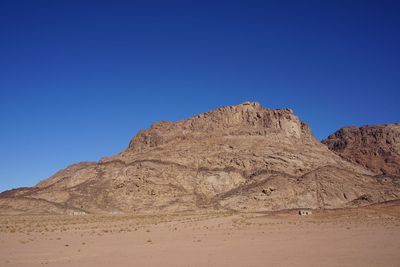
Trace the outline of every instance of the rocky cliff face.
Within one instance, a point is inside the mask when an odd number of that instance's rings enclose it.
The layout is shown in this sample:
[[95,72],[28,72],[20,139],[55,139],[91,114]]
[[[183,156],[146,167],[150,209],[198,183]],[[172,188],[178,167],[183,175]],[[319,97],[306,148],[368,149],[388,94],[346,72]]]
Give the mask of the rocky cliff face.
[[361,165],[377,174],[400,176],[400,124],[387,124],[385,125],[381,125],[358,127],[346,127],[339,130],[323,141],[328,147],[330,149],[345,159]]
[[[307,125],[299,120],[290,109],[273,110],[262,107],[259,103],[248,102],[235,106],[223,107],[176,123],[166,122],[157,123],[136,135],[125,150],[113,157],[104,158],[97,163],[83,163],[75,164],[39,183],[36,187],[10,191],[0,194],[0,209],[25,212],[26,200],[33,199],[38,203],[39,210],[45,211],[50,205],[60,213],[78,210],[95,213],[110,212],[136,212],[143,213],[189,211],[204,209],[267,210],[298,208],[332,208],[364,205],[399,198],[400,192],[397,180],[383,182],[376,177],[374,173],[358,165],[345,160],[331,151],[313,137]],[[9,199],[14,199],[12,207]]]
[[135,151],[142,151],[152,147],[176,141],[199,137],[220,137],[222,136],[253,135],[263,136],[274,132],[284,134],[289,137],[298,139],[310,135],[308,127],[297,118],[290,109],[272,110],[261,107],[260,103],[250,102],[245,102],[240,105],[224,107],[205,113],[198,115],[186,120],[175,123],[165,122],[155,123],[150,129],[140,132],[137,136],[133,138],[128,148]]

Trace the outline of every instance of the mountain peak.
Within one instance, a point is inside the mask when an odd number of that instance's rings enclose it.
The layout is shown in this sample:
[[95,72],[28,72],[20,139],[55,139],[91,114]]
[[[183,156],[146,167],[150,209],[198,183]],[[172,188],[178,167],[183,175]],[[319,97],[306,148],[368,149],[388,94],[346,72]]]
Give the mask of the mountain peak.
[[400,176],[400,124],[383,124],[381,125],[366,125],[361,127],[351,126],[341,128],[322,142],[327,145],[329,149],[333,151],[345,159],[359,164],[376,173]]
[[175,140],[193,137],[197,139],[199,135],[206,136],[223,136],[246,135],[256,135],[265,136],[269,134],[275,134],[282,135],[297,139],[303,136],[308,137],[312,136],[308,126],[295,115],[291,109],[270,109],[263,107],[260,103],[247,101],[237,105],[221,107],[201,114],[196,115],[184,120],[173,123],[164,121],[153,124],[149,129],[139,132],[130,142],[129,149],[136,149],[141,151],[146,148],[153,147]]

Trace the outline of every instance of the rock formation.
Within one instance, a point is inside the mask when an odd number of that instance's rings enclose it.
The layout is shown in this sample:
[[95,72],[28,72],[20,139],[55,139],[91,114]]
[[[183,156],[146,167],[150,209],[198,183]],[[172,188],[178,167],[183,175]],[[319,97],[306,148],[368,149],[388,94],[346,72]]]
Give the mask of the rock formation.
[[[308,126],[304,123],[289,109],[268,109],[255,102],[246,102],[236,106],[227,106],[174,123],[168,122],[157,123],[136,135],[125,150],[115,156],[104,158],[98,162],[74,164],[31,188],[18,189],[0,193],[0,212],[32,212],[25,205],[26,201],[33,199],[38,202],[37,212],[63,213],[73,211],[84,211],[90,213],[134,212],[145,213],[191,211],[206,209],[253,211],[299,208],[329,208],[350,207],[397,199],[400,195],[400,187],[397,181],[384,182],[376,177],[374,172],[344,159],[330,150],[313,137]],[[12,198],[14,205],[9,205]]]
[[400,176],[400,124],[387,124],[385,125],[379,125],[359,127],[348,127],[342,128],[323,141],[328,147],[330,149],[345,159],[361,165],[377,174]]

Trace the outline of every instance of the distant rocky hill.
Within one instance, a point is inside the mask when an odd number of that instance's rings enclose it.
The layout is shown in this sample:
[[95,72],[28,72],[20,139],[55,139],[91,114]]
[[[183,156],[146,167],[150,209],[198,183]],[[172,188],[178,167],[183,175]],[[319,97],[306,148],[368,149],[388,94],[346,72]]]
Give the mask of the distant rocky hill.
[[400,124],[386,124],[384,125],[379,125],[359,127],[348,127],[342,128],[322,141],[330,149],[345,159],[361,165],[377,174],[400,176]]
[[308,126],[303,122],[289,109],[268,109],[255,102],[246,102],[239,105],[224,107],[177,122],[162,122],[154,124],[148,129],[140,132],[133,138],[126,149],[113,157],[104,158],[98,162],[87,162],[75,164],[42,181],[32,188],[24,188],[3,192],[0,196],[0,212],[4,214],[33,213],[72,213],[76,212],[99,213],[111,213],[128,212],[145,213],[195,211],[205,209],[251,211],[276,210],[298,208],[327,208],[352,207],[391,200],[400,199],[400,187],[396,178],[383,180],[372,170],[347,160],[333,152],[313,137]]

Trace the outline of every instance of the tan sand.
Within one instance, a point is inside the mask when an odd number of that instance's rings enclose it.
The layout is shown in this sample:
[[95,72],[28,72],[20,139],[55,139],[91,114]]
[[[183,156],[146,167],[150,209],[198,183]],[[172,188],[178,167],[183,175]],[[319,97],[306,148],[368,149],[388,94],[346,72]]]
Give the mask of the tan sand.
[[400,232],[399,207],[377,210],[364,209],[324,213],[318,212],[306,217],[286,213],[276,214],[216,214],[155,217],[117,216],[101,217],[92,216],[72,217],[0,217],[0,266],[134,266],[400,266]]

